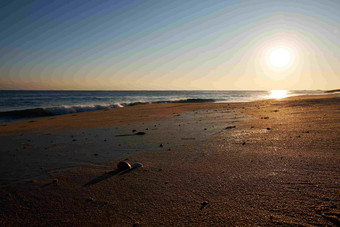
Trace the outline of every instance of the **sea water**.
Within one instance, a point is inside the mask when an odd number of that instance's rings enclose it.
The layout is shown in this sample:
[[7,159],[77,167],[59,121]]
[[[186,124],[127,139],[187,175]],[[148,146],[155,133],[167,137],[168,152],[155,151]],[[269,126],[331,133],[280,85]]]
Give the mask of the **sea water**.
[[[20,91],[2,90],[0,93],[0,121],[2,122],[29,117],[47,116],[89,111],[122,107],[139,104],[156,103],[179,102],[183,103],[188,102],[245,102],[273,98],[270,91],[179,91],[32,91],[24,90]],[[284,96],[324,94],[324,91],[316,90],[295,91],[288,91]]]

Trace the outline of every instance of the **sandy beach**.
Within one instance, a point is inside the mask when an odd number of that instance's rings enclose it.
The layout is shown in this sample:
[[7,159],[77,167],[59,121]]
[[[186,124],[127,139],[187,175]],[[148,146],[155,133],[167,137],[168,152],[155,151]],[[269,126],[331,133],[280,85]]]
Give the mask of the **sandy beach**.
[[[241,103],[168,103],[139,105],[122,108],[24,120],[0,124],[1,163],[0,192],[0,226],[7,226],[159,226],[272,226],[276,225],[291,226],[340,226],[340,98],[334,94],[321,96],[304,96],[281,99]],[[121,161],[142,163],[143,167],[125,171],[117,171],[116,166]],[[137,134],[144,131],[144,135]]]

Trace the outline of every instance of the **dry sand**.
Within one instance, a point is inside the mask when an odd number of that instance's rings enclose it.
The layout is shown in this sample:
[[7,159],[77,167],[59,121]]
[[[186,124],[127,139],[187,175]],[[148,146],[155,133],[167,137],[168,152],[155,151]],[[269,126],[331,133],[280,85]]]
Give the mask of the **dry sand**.
[[[126,108],[63,116],[11,123],[1,127],[0,132],[2,141],[16,141],[20,138],[33,138],[31,150],[22,150],[22,144],[12,146],[15,157],[6,156],[6,163],[14,162],[20,154],[33,152],[43,135],[58,133],[61,139],[69,137],[71,133],[79,135],[79,140],[83,140],[82,132],[103,135],[109,130],[124,132],[132,127],[141,127],[158,122],[159,130],[142,139],[150,149],[143,148],[143,152],[131,154],[119,153],[119,159],[104,159],[100,162],[93,162],[91,157],[82,161],[88,164],[61,172],[49,169],[48,176],[3,186],[0,190],[0,226],[18,225],[22,226],[81,225],[124,226],[140,225],[151,226],[164,225],[168,226],[285,225],[301,226],[324,225],[340,225],[340,106],[339,97],[334,96],[309,96],[245,103],[221,104],[161,104],[143,105]],[[125,159],[129,162],[141,162],[145,166],[126,172],[119,172],[114,169],[118,162]],[[105,141],[101,140],[96,145],[88,148],[92,154],[103,149]],[[149,144],[156,144],[159,138],[173,142],[157,148]],[[66,151],[73,147],[71,139],[63,142]],[[127,136],[126,143],[138,143],[134,136]],[[54,153],[62,153],[64,149],[59,147]],[[31,159],[43,159],[41,155]],[[112,146],[113,153],[118,148]],[[174,127],[187,127],[178,130]],[[44,146],[49,147],[47,139]],[[76,151],[71,157],[79,155]],[[224,129],[228,126],[237,127]]]

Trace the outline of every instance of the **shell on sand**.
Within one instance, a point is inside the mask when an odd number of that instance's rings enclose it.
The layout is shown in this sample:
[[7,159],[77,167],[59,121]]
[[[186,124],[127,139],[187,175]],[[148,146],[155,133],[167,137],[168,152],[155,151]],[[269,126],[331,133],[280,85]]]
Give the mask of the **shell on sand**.
[[121,161],[123,162],[120,162],[117,164],[117,168],[120,170],[124,170],[131,169],[131,165],[127,162],[125,161]]

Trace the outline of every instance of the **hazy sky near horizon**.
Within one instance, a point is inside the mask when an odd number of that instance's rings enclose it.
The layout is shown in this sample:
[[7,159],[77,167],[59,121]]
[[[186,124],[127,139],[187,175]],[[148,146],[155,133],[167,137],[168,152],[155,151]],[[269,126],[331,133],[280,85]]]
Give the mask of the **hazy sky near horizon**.
[[[0,5],[0,89],[36,89],[115,90],[146,89],[150,90],[197,89],[211,89],[215,90],[246,89],[258,90],[265,89],[334,89],[340,87],[340,0],[287,0],[283,1],[263,0],[236,1],[232,0],[152,0],[148,1],[136,0],[47,0],[1,0]],[[280,53],[272,59],[273,51],[280,49],[289,53],[288,64]],[[284,67],[275,67],[281,63],[285,63]]]

